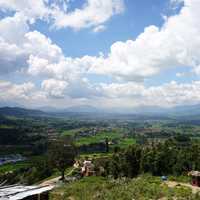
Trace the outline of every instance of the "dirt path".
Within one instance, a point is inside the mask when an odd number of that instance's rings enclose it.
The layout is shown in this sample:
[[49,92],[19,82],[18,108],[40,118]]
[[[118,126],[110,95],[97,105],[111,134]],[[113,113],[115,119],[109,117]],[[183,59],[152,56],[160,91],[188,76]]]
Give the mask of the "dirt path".
[[62,176],[58,176],[58,177],[53,178],[45,181],[40,184],[42,186],[48,185],[52,185],[55,186],[59,181],[61,177]]
[[[61,178],[61,176],[60,176],[53,178],[45,181],[40,184],[42,186],[49,185],[56,186],[59,182]],[[74,168],[66,174],[65,177],[69,176],[69,175],[73,172]]]
[[191,188],[193,193],[197,193],[200,192],[200,187],[194,186],[190,185],[192,184],[183,183],[172,181],[167,181],[165,182],[168,186],[169,187],[183,186]]

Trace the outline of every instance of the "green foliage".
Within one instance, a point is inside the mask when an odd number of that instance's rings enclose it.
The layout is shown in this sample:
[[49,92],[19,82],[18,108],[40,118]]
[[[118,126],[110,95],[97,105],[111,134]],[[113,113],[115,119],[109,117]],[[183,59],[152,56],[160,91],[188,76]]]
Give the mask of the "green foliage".
[[168,180],[173,181],[185,183],[189,183],[191,181],[191,177],[190,177],[187,175],[182,175],[180,176],[170,176],[169,175]]
[[190,189],[186,187],[180,187],[170,188],[166,185],[161,182],[160,178],[149,176],[151,175],[146,175],[133,179],[120,179],[114,180],[101,177],[88,177],[76,182],[69,184],[63,186],[53,191],[50,196],[50,200],[63,200],[67,199],[80,200],[123,200],[141,200],[160,199],[165,197],[167,199],[178,199],[183,200],[187,199],[194,200],[198,200],[200,196],[198,194],[194,195]]
[[10,164],[1,166],[0,169],[1,170],[0,177],[0,182],[2,182],[6,181],[7,184],[13,184],[17,183],[28,184],[32,184],[40,181],[52,175],[53,171],[53,170],[49,164],[47,158],[44,156],[38,156],[36,157],[35,157],[30,160],[25,161],[14,164]]
[[141,173],[150,173],[157,176],[166,175],[174,175],[179,176],[183,174],[187,174],[190,170],[200,170],[200,160],[198,159],[200,156],[200,144],[191,144],[191,146],[183,147],[177,144],[174,140],[169,140],[164,143],[152,144],[153,145],[141,146],[135,145],[130,147],[124,151],[122,151],[115,153],[110,160],[110,165],[109,163],[110,168],[108,174],[112,175],[115,178],[123,176],[132,177],[136,176]]
[[30,162],[26,161],[22,161],[15,163],[11,163],[0,166],[0,175],[4,174],[5,173],[10,171],[14,171],[22,168],[26,168],[26,167],[30,166]]
[[78,131],[81,131],[86,129],[84,128],[80,128],[78,129],[74,129],[66,130],[62,132],[62,135],[67,136],[73,136],[74,137]]
[[[108,148],[106,148],[106,140],[109,145],[109,150],[110,149],[112,149],[116,146],[118,146],[121,148],[127,148],[127,147],[136,143],[136,140],[132,137],[126,136],[122,133],[122,129],[118,128],[114,129],[110,131],[100,131],[95,134],[90,134],[90,129],[86,128],[80,128],[78,129],[66,130],[62,133],[63,135],[72,137],[74,140],[76,145],[79,146],[90,146],[92,149],[91,145],[96,144],[105,143],[105,149],[108,149]],[[79,135],[79,132],[85,132],[85,135]],[[88,131],[88,136],[87,134]],[[109,144],[110,143],[111,141],[111,144]]]
[[0,128],[3,129],[9,129],[14,127],[4,124],[0,124]]
[[123,140],[122,138],[117,146],[122,147],[120,148],[125,148],[123,147],[127,148],[129,146],[136,144],[136,140],[133,138],[123,138]]
[[24,174],[24,177],[21,178],[23,179],[24,178],[24,182],[27,184],[32,184],[40,181],[52,175],[53,171],[53,169],[49,164],[47,157],[43,157],[43,159],[39,160],[39,159],[32,162],[31,166],[27,172],[27,173]]
[[62,178],[63,181],[64,179],[64,174],[67,167],[72,165],[77,154],[76,148],[70,140],[69,138],[62,138],[62,139],[55,141],[53,141],[49,147],[48,152],[48,157],[52,167],[57,169],[61,172]]

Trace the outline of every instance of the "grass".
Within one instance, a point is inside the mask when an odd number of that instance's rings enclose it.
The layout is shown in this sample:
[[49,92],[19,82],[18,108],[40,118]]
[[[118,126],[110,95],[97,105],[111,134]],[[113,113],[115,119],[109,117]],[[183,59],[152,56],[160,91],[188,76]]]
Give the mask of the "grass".
[[43,159],[43,156],[33,156],[27,159],[28,160],[20,161],[15,163],[11,163],[5,164],[0,166],[0,174],[3,174],[10,171],[14,171],[22,168],[26,168],[30,166],[31,164],[31,162],[33,162],[37,160]]
[[117,146],[122,147],[122,148],[125,147],[135,144],[136,144],[136,140],[133,138],[125,138],[121,140]]
[[87,156],[88,159],[92,159],[105,158],[113,156],[112,155],[112,153],[90,153],[86,154],[81,154],[80,157],[81,159],[85,159]]
[[181,186],[173,188],[170,188],[165,184],[161,181],[159,177],[155,177],[148,175],[138,177],[134,179],[128,180],[130,179],[124,179],[114,180],[101,177],[86,177],[80,180],[70,184],[66,184],[58,188],[51,192],[50,197],[51,200],[68,200],[66,199],[81,200],[133,200],[133,199],[137,200],[164,199],[164,197],[167,199],[182,199],[199,200],[200,196],[192,194],[191,188]]
[[76,140],[76,142],[75,142],[78,146],[83,145],[88,145],[94,143],[104,142],[106,138],[109,140],[116,140],[121,138],[122,136],[119,132],[115,131],[111,131],[113,132],[101,132],[97,134],[94,136],[82,137]]
[[0,166],[0,174],[3,174],[9,171],[14,171],[19,169],[22,168],[28,167],[30,164],[28,161],[19,161],[21,162],[14,163],[10,163]]
[[[119,146],[123,148],[127,147],[128,146],[132,145],[136,143],[136,140],[133,138],[123,138],[123,135],[121,130],[117,129],[116,130],[110,131],[102,131],[96,134],[97,135],[85,136],[75,139],[75,143],[77,146],[88,145],[103,142],[105,142],[106,137],[109,141],[114,141],[118,143],[113,146]],[[81,129],[77,129],[67,130],[63,132],[63,135],[67,136],[71,136],[74,137],[78,131],[88,130],[85,128],[79,128]]]
[[185,183],[190,183],[191,181],[191,177],[187,176],[182,176],[184,175],[180,176],[170,176],[167,178],[171,181],[173,181]]
[[13,126],[6,125],[4,124],[0,124],[0,128],[7,129],[13,128]]

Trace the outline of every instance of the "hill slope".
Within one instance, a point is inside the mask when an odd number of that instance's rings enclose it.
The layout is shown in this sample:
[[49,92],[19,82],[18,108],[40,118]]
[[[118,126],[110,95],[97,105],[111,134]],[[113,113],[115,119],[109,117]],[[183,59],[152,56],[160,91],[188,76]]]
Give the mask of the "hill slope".
[[13,116],[19,117],[30,116],[41,116],[46,115],[46,113],[42,111],[38,110],[28,109],[16,107],[1,107],[0,110],[0,115]]

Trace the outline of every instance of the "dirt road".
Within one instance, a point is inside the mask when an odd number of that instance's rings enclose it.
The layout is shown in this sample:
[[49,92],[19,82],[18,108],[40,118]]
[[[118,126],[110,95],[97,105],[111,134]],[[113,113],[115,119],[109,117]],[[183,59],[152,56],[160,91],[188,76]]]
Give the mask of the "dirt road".
[[194,186],[190,184],[186,183],[182,183],[173,181],[167,181],[165,182],[168,186],[169,187],[183,186],[191,188],[193,193],[197,193],[200,192],[200,187]]
[[58,177],[53,178],[45,181],[40,184],[41,186],[50,185],[56,186],[58,183],[61,177],[62,176],[58,176]]
[[[40,184],[41,186],[50,185],[55,186],[60,182],[61,176],[59,176],[54,178],[53,178],[45,181]],[[67,176],[71,175],[74,169],[74,168],[71,170],[66,174],[65,173],[66,180],[67,178],[67,177],[69,178],[68,179],[73,180],[73,177],[70,177]]]

